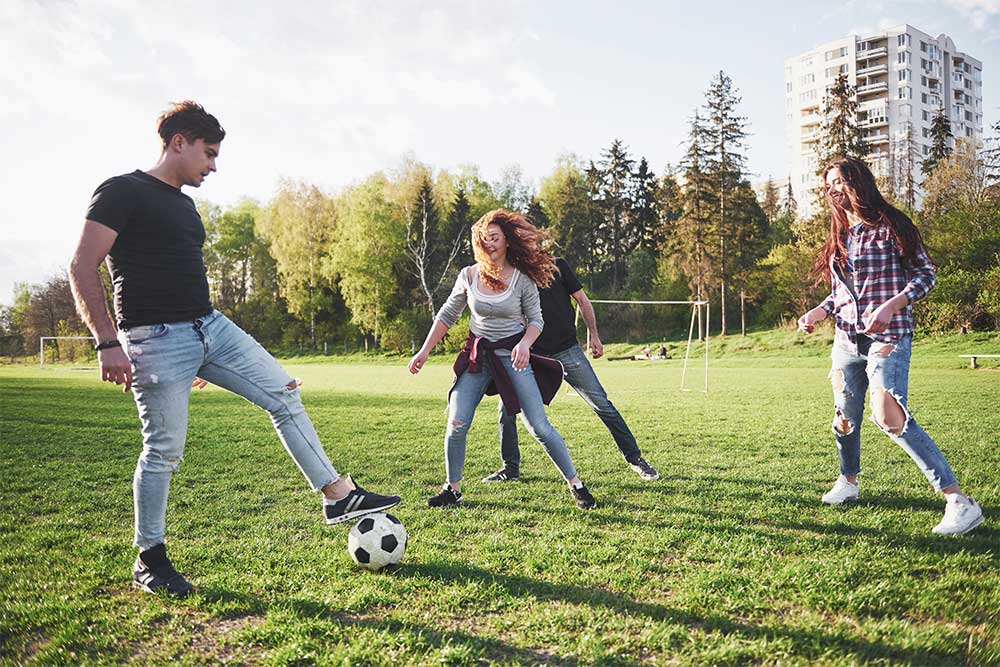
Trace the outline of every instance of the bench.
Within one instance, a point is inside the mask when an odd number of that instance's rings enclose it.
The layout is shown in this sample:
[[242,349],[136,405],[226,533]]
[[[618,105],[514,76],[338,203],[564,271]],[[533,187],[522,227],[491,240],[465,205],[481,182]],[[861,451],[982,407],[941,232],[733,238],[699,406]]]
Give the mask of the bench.
[[958,355],[962,358],[970,358],[970,368],[974,369],[977,368],[977,358],[1000,358],[1000,354],[965,354],[961,355]]

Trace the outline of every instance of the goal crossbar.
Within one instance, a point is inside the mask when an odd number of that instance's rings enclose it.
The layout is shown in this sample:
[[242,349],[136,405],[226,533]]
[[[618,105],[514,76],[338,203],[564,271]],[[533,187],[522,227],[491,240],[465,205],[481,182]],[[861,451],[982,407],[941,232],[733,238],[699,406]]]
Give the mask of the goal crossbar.
[[[708,300],[690,300],[686,301],[674,300],[609,300],[591,299],[590,304],[622,304],[645,305],[689,305],[691,309],[691,317],[680,386],[682,391],[690,391],[685,385],[693,337],[695,322],[703,307],[705,314],[705,333],[704,380],[702,392],[708,393],[709,371],[709,349],[708,338],[710,310]],[[587,346],[589,350],[590,334],[588,329],[587,338]],[[576,320],[578,324],[580,312],[577,306]]]
[[39,354],[40,368],[44,368],[44,344],[46,340],[88,340],[96,342],[96,338],[89,336],[43,336],[39,338]]

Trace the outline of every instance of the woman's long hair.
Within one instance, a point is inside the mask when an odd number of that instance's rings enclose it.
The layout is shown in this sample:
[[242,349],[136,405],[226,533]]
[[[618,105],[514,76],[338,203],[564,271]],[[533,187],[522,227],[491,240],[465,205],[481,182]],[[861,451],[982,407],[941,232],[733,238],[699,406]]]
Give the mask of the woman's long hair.
[[[817,283],[831,280],[831,259],[842,268],[847,262],[846,238],[851,226],[846,211],[851,211],[866,224],[873,225],[885,224],[890,228],[901,252],[904,264],[912,265],[921,250],[926,251],[919,231],[907,215],[886,201],[878,189],[873,174],[863,161],[852,157],[841,157],[830,162],[823,171],[823,183],[826,198],[832,212],[829,236],[818,252],[812,271],[817,278]],[[839,169],[842,179],[847,186],[845,196],[835,192],[826,186],[827,175],[834,169]]]
[[496,209],[485,214],[472,226],[473,248],[478,268],[480,279],[493,290],[500,291],[506,289],[507,285],[501,278],[499,270],[490,263],[484,245],[488,230],[488,225],[495,224],[500,227],[505,237],[507,245],[507,261],[518,270],[528,275],[538,287],[549,287],[556,269],[553,255],[543,247],[542,243],[550,238],[547,232],[532,225],[524,215],[503,209]]

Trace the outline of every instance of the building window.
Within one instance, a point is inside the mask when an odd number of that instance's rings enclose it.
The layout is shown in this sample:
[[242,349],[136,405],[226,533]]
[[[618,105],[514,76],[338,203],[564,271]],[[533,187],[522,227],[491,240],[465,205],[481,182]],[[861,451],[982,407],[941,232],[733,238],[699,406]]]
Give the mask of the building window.
[[971,111],[965,111],[965,120],[968,121],[972,121],[973,117],[973,115]]
[[920,51],[926,53],[928,50],[928,46],[925,42],[921,41],[920,44]]
[[897,35],[897,47],[905,47],[910,45],[910,35],[905,33]]
[[908,86],[900,86],[898,92],[898,99],[912,99],[912,89]]
[[817,91],[814,89],[802,92],[800,95],[800,102],[803,103],[810,102],[815,100],[817,96]]
[[804,86],[815,82],[815,73],[809,73],[800,77],[800,85]]
[[839,66],[827,68],[825,71],[825,76],[828,78],[834,78],[841,74],[846,74],[848,71],[848,66],[846,63]]
[[898,71],[898,81],[906,81],[910,80],[910,69],[903,69]]
[[897,64],[911,64],[911,53],[907,51],[901,51],[897,53]]
[[790,82],[786,82],[786,92],[792,92],[793,85],[792,82],[788,81]]
[[929,115],[928,111],[924,110],[922,112],[922,120],[926,122],[930,121],[929,120]]

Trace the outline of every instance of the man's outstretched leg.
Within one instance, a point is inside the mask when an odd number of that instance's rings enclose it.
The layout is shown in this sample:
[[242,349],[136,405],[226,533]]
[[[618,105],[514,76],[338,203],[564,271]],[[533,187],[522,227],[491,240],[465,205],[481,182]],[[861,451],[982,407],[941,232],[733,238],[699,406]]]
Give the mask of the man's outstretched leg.
[[262,346],[218,311],[196,322],[196,327],[205,340],[207,350],[205,362],[197,374],[202,378],[239,395],[267,411],[282,443],[314,490],[323,492],[324,520],[329,524],[340,523],[364,514],[387,510],[400,502],[400,497],[380,495],[360,487],[350,477],[342,478],[331,463],[303,406],[297,381],[290,377]]

